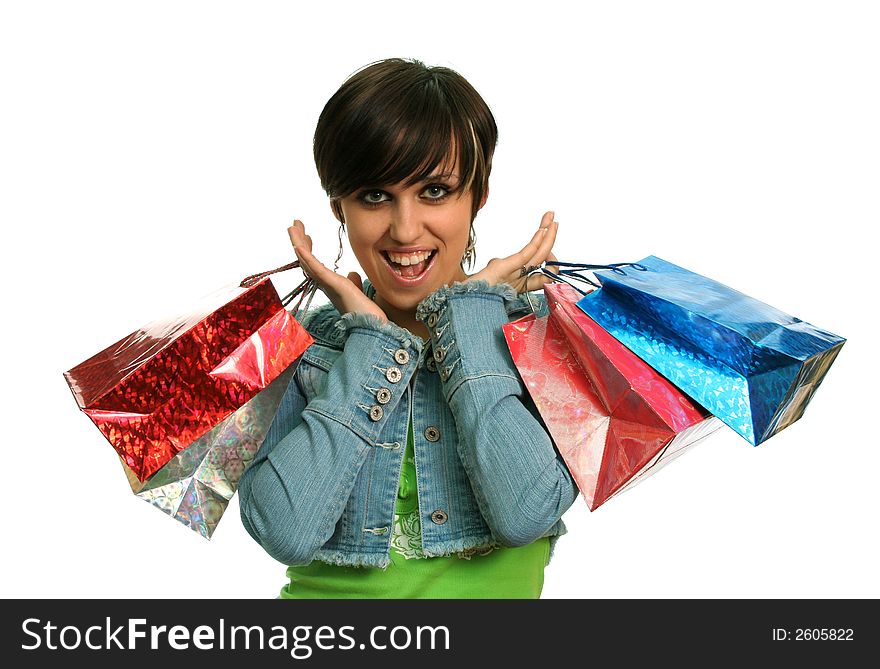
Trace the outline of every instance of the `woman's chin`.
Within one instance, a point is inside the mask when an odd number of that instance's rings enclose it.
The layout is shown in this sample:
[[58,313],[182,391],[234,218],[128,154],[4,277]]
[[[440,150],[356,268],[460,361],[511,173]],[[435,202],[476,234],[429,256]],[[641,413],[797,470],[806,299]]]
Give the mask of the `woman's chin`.
[[414,313],[420,303],[434,291],[434,288],[424,287],[420,290],[403,290],[393,287],[383,288],[377,288],[377,297],[381,297],[383,302],[389,307],[399,313]]

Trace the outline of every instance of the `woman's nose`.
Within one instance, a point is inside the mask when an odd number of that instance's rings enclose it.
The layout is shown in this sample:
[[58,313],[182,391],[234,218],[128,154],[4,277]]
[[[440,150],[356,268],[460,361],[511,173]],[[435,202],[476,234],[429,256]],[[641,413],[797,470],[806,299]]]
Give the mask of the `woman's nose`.
[[421,235],[422,229],[422,225],[419,217],[418,208],[414,203],[398,200],[395,204],[391,211],[390,234],[393,239],[403,245],[413,243],[417,241]]

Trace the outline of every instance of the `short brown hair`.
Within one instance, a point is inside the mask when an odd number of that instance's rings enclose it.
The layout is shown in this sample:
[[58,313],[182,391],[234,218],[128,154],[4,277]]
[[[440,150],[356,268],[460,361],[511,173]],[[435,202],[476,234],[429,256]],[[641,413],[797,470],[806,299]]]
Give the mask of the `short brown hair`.
[[471,188],[473,196],[472,220],[487,190],[492,158],[497,141],[497,126],[488,105],[468,81],[458,73],[446,67],[429,67],[419,61],[394,58],[373,63],[352,74],[326,104],[319,118],[314,137],[314,156],[321,183],[331,200],[346,197],[361,187],[387,185],[406,182],[407,187],[423,180],[450,157],[454,146],[464,192]]

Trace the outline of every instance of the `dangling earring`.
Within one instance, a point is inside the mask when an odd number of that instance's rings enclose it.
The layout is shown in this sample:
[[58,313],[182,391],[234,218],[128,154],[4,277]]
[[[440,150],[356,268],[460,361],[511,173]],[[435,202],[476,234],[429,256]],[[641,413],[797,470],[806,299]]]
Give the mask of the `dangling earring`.
[[334,273],[338,270],[339,263],[342,257],[343,253],[343,236],[345,232],[345,225],[344,221],[340,221],[340,226],[338,232],[338,253],[336,258],[334,262]]
[[334,213],[340,222],[340,226],[338,232],[338,253],[334,263],[334,272],[338,271],[339,262],[343,254],[343,244],[342,239],[345,232],[345,223],[342,209],[338,199],[333,199],[331,202]]
[[475,258],[475,232],[472,224],[470,226],[468,243],[461,261],[463,267],[467,265],[468,270],[472,269]]

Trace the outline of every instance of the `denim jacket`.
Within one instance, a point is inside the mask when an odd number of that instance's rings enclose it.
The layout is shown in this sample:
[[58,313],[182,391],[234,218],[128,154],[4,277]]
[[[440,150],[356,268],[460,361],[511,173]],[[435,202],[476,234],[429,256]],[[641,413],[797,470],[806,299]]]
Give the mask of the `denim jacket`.
[[392,323],[365,314],[340,314],[329,304],[311,310],[302,321],[316,342],[305,352],[261,448],[239,482],[240,510],[245,529],[272,557],[288,565],[304,565],[315,559],[334,565],[387,567],[398,487],[410,418],[413,422],[417,487],[423,550],[427,556],[442,556],[495,545],[522,546],[548,535],[554,541],[566,531],[561,517],[578,495],[573,479],[538,418],[511,360],[501,325],[529,313],[529,304],[508,285],[492,286],[478,280],[439,289],[419,304],[416,315],[430,330],[429,342]]

